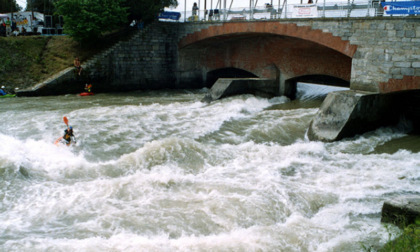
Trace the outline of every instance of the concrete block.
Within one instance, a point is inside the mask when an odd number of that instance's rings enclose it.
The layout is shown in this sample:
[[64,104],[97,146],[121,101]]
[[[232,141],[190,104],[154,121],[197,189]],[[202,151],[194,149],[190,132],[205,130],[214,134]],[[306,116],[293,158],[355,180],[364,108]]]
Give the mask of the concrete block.
[[[393,113],[393,96],[389,95],[384,95],[366,92],[357,92],[350,90],[330,93],[325,99],[318,112],[310,124],[308,132],[308,136],[310,140],[335,141],[340,139],[369,131],[381,126],[394,123],[398,120],[398,115]],[[353,83],[351,88],[359,86],[359,83]],[[366,86],[362,82],[361,86]]]
[[402,61],[398,62],[394,62],[394,66],[396,67],[407,68],[411,67],[411,63],[409,62]]
[[390,73],[393,75],[400,75],[401,73],[401,68],[394,68],[392,69],[391,69]]
[[386,23],[386,29],[389,30],[394,30],[395,29],[395,25],[392,23]]
[[410,38],[415,38],[416,36],[416,32],[413,30],[406,30],[405,33],[405,37]]
[[387,32],[387,36],[390,37],[395,37],[396,35],[396,31],[394,30],[388,30]]
[[405,31],[403,30],[397,30],[396,32],[396,36],[397,38],[401,38],[405,37]]
[[398,22],[396,22],[395,25],[395,29],[398,30],[403,30],[404,28],[404,23]]
[[394,62],[398,62],[399,61],[404,62],[406,58],[404,55],[394,54],[393,56],[392,54],[392,59]]
[[414,74],[414,68],[401,68],[401,74],[404,75],[409,76],[413,76]]

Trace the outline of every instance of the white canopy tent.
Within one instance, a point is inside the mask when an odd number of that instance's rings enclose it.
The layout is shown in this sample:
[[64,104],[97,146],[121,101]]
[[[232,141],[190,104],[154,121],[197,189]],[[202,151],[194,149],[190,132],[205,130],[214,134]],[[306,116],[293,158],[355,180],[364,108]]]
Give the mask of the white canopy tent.
[[10,19],[10,15],[6,14],[1,14],[0,12],[0,18],[3,19],[7,18],[8,16]]

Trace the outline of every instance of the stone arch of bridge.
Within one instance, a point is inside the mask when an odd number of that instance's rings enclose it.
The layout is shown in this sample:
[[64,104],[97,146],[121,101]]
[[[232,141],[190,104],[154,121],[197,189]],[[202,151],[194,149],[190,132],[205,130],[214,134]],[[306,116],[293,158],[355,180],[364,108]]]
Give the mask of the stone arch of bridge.
[[351,77],[352,57],[356,47],[330,34],[293,24],[281,24],[277,22],[260,22],[252,24],[229,23],[218,26],[212,26],[206,29],[187,36],[179,42],[178,58],[180,77],[180,83],[193,83],[202,87],[209,86],[208,73],[220,69],[242,69],[260,78],[278,79],[280,94],[289,95],[290,88],[286,86],[293,82],[287,80],[302,76],[328,76],[349,82]]
[[271,22],[244,22],[234,23],[236,22],[224,23],[221,25],[215,25],[198,31],[181,38],[178,44],[179,48],[183,48],[202,40],[219,37],[227,36],[237,34],[242,34],[257,33],[279,35],[297,38],[313,42],[332,49],[349,57],[352,58],[357,49],[357,45],[351,45],[349,41],[340,39],[341,37],[332,35],[330,32],[324,32],[318,29],[314,29],[310,26],[299,26],[294,23],[282,23],[269,21]]

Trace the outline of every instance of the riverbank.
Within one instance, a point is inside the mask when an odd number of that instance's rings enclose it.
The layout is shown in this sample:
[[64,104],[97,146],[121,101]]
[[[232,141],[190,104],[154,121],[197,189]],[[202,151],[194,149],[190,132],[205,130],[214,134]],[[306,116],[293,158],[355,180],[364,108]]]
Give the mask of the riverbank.
[[70,38],[66,36],[19,36],[15,37],[0,38],[0,53],[2,57],[0,64],[0,83],[10,89],[18,88],[21,89],[29,87],[50,76],[57,72],[66,68],[72,65],[74,57],[77,56],[83,60],[90,56],[88,51],[82,50],[78,44]]
[[75,57],[79,57],[82,63],[97,53],[113,44],[117,41],[125,38],[130,35],[130,31],[125,29],[121,29],[105,36],[101,39],[90,45],[81,45],[68,36],[29,36],[7,37],[0,37],[0,53],[1,57],[0,64],[0,85],[5,85],[10,91],[16,88],[23,89],[28,88],[73,65],[73,61]]

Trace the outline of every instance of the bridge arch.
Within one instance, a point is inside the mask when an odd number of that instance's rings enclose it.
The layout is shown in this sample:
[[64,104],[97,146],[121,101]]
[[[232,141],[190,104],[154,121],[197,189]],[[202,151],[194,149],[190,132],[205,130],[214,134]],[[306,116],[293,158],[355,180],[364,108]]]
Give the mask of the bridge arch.
[[284,85],[284,89],[280,87],[280,90],[294,90],[285,86],[292,82],[286,80],[302,76],[329,76],[350,83],[352,64],[352,57],[358,47],[329,33],[318,30],[314,30],[309,26],[300,26],[290,23],[268,22],[244,22],[242,23],[231,23],[217,24],[188,35],[181,39],[178,44],[178,51],[180,75],[180,82],[187,83],[193,83],[198,86],[207,87],[211,86],[211,75],[206,74],[220,69],[241,69],[253,74],[257,78],[279,79],[279,86]]
[[237,22],[224,23],[221,25],[215,25],[205,29],[195,32],[184,37],[179,41],[178,46],[181,49],[197,42],[211,38],[219,38],[225,36],[229,36],[243,34],[249,34],[254,33],[278,35],[298,38],[316,43],[332,49],[352,58],[357,49],[357,45],[351,45],[349,41],[343,40],[339,36],[335,36],[328,32],[324,32],[318,29],[313,29],[309,26],[299,26],[294,23],[284,23],[269,21],[267,22],[245,22],[235,23]]

